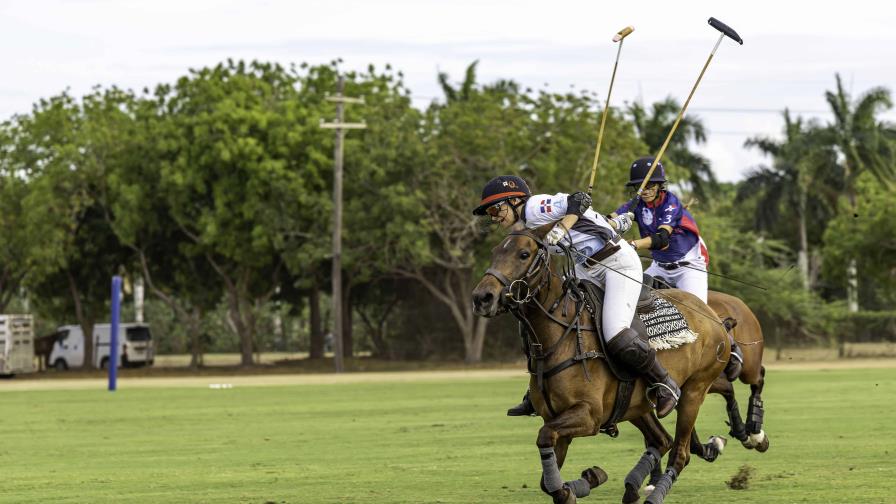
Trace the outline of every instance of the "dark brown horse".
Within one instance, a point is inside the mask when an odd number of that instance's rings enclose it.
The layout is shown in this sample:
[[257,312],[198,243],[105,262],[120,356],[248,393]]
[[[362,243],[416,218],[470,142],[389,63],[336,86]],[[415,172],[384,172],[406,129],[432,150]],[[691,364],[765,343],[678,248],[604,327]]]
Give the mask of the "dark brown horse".
[[764,385],[765,368],[762,364],[764,345],[762,330],[758,320],[750,309],[740,298],[716,291],[708,291],[708,304],[722,320],[729,318],[737,322],[732,331],[732,335],[742,352],[744,360],[739,380],[751,386],[751,394],[748,405],[746,424],[742,421],[734,394],[734,385],[723,376],[717,377],[709,392],[721,394],[725,399],[731,427],[730,435],[741,441],[744,447],[762,452],[769,448],[769,440],[762,428],[764,413],[761,395]]
[[536,441],[542,458],[542,489],[551,495],[556,504],[569,504],[589,494],[591,489],[606,481],[606,474],[597,467],[586,470],[578,480],[564,482],[559,473],[572,438],[595,435],[614,421],[630,421],[644,433],[648,450],[627,478],[624,503],[639,500],[638,488],[663,455],[670,453],[667,468],[646,502],[657,504],[663,502],[668,491],[689,461],[689,445],[699,409],[709,388],[725,367],[730,350],[725,329],[714,312],[692,294],[674,289],[662,291],[661,295],[677,306],[684,316],[690,329],[700,335],[694,342],[659,353],[658,358],[681,387],[674,441],[668,443],[654,416],[645,381],[638,378],[629,405],[618,414],[614,410],[619,382],[599,351],[594,316],[582,304],[553,269],[543,238],[551,225],[533,231],[523,230],[512,231],[493,251],[491,266],[473,291],[474,308],[480,316],[493,316],[504,310],[511,310],[529,324],[528,339],[533,350],[529,369],[537,369],[530,380],[531,399],[538,413],[544,420]]

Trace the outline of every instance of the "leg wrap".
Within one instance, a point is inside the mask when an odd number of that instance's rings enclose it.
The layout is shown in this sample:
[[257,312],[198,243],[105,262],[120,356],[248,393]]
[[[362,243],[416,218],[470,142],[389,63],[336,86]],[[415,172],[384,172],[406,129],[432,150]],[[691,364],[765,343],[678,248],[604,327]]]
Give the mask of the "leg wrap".
[[736,401],[732,399],[727,409],[730,429],[729,434],[735,438],[742,442],[746,440],[747,436],[746,428],[739,412],[739,407]]
[[659,451],[653,447],[648,447],[632,470],[627,475],[624,482],[626,487],[630,487],[634,489],[639,489],[648,475],[658,464],[661,457]]
[[677,478],[678,474],[674,467],[669,467],[657,483],[653,491],[645,501],[645,504],[661,504],[664,500],[666,495]]
[[544,490],[549,493],[552,493],[559,490],[563,487],[563,481],[557,463],[556,457],[553,448],[540,448],[541,460],[543,471],[543,477],[542,482]]
[[584,477],[579,479],[565,483],[578,499],[590,495],[591,487],[588,481]]
[[764,416],[763,401],[755,394],[750,396],[750,402],[748,407],[746,429],[749,434],[754,434],[759,433],[762,429],[763,418]]
[[651,471],[650,478],[648,482],[648,486],[655,486],[663,476],[663,472],[662,471],[661,466],[658,462]]

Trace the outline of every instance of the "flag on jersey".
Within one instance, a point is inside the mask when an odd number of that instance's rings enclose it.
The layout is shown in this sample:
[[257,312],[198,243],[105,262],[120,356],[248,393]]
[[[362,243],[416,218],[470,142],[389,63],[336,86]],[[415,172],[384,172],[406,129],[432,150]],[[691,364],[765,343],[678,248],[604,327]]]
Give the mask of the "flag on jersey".
[[548,213],[552,212],[551,200],[549,197],[548,199],[544,199],[540,201],[540,213]]

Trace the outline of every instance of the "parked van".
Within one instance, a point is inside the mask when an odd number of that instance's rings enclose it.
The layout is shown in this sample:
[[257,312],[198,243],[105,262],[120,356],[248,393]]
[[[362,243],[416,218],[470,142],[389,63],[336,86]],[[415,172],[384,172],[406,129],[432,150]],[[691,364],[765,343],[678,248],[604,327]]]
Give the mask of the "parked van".
[[[143,323],[120,323],[119,328],[119,341],[120,347],[118,367],[129,367],[147,365],[152,365],[154,361],[154,351],[151,333],[148,325]],[[58,328],[56,332],[56,342],[50,355],[49,364],[58,370],[82,366],[84,361],[84,339],[81,325],[66,325]],[[93,339],[94,343],[93,356],[94,366],[105,369],[108,364],[110,353],[110,324],[95,324],[93,331]]]
[[28,373],[36,371],[34,364],[34,351],[33,320],[31,315],[0,315],[0,375],[7,376],[22,373]]

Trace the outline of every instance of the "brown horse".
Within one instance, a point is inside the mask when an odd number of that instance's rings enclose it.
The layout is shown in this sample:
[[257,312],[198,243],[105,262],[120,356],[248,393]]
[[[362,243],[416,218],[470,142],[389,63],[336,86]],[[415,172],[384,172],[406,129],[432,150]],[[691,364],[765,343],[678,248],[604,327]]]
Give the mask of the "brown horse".
[[596,330],[598,322],[553,268],[543,238],[551,224],[532,231],[514,230],[493,250],[491,266],[472,293],[476,314],[493,317],[500,311],[509,310],[528,324],[528,342],[533,351],[528,364],[533,375],[530,380],[531,401],[544,421],[536,441],[542,458],[542,489],[553,497],[555,504],[569,504],[589,494],[591,489],[606,481],[606,475],[598,466],[584,471],[581,479],[564,482],[559,473],[572,438],[597,435],[602,429],[611,431],[616,421],[630,421],[644,433],[648,450],[626,479],[625,503],[639,500],[638,489],[662,456],[670,452],[667,468],[646,502],[656,504],[663,502],[668,491],[689,461],[689,445],[699,409],[709,388],[725,367],[730,350],[725,329],[714,312],[692,294],[674,289],[662,291],[662,296],[677,306],[684,316],[690,329],[699,334],[696,341],[673,349],[661,351],[657,357],[681,387],[674,439],[670,445],[657,427],[645,380],[637,379],[629,404],[622,412],[614,411],[619,381],[599,352]]
[[765,452],[769,446],[769,440],[762,428],[764,413],[761,395],[764,385],[765,368],[762,364],[764,345],[762,330],[758,320],[751,310],[740,298],[716,291],[708,291],[708,304],[723,320],[729,318],[737,322],[731,332],[743,355],[743,368],[738,378],[742,383],[750,385],[751,391],[748,407],[746,424],[742,421],[734,394],[734,385],[723,376],[718,377],[710,389],[710,393],[720,393],[725,399],[731,429],[729,434],[739,440],[747,448]]

